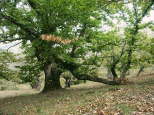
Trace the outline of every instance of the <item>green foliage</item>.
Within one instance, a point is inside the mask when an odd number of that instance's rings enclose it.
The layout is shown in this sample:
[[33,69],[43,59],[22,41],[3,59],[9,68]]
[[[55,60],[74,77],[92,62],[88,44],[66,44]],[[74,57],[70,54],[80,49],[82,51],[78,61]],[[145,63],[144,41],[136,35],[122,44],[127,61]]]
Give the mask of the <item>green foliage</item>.
[[24,65],[20,67],[19,66],[20,70],[19,75],[21,80],[22,80],[23,83],[30,82],[32,86],[34,86],[38,84],[41,70],[41,64],[36,61],[38,60],[34,59],[28,59],[25,61],[25,65]]
[[111,44],[106,46],[105,47],[102,57],[106,57],[103,60],[110,69],[112,68],[113,69],[119,73],[121,72],[121,75],[124,75],[125,77],[124,73],[126,74],[129,69],[139,67],[142,65],[148,66],[151,64],[152,64],[153,57],[150,52],[152,43],[151,40],[152,38],[146,34],[143,34],[143,29],[145,29],[149,28],[153,24],[152,22],[148,22],[144,23],[143,20],[144,17],[147,16],[150,11],[153,4],[153,1],[149,1],[148,4],[144,5],[142,5],[146,3],[144,1],[136,0],[134,1],[128,5],[127,4],[122,6],[123,7],[119,7],[119,11],[118,15],[113,16],[112,20],[113,19],[120,20],[120,21],[124,21],[127,26],[124,29],[124,33],[122,33],[122,36],[116,36],[119,35],[119,34],[116,28],[113,28],[113,27],[117,25],[112,25],[113,31],[114,29],[114,33],[110,33],[107,36],[112,39],[107,39],[110,40],[111,40]]
[[9,67],[12,63],[17,61],[16,57],[13,53],[5,51],[0,51],[0,79],[3,79],[15,81],[19,81],[18,75],[16,71],[17,70],[12,70],[14,69]]

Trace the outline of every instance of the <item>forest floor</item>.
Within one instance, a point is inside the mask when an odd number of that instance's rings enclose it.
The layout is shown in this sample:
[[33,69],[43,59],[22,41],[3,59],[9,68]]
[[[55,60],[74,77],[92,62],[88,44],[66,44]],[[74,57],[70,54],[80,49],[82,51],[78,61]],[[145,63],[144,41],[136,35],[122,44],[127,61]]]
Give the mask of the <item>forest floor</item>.
[[32,89],[30,85],[31,84],[26,83],[28,84],[20,84],[13,82],[5,80],[0,80],[0,99],[5,98],[14,97],[24,95],[29,95],[38,93],[40,92],[36,89]]
[[138,77],[130,78],[130,80],[134,82],[132,84],[117,86],[112,86],[91,82],[87,82],[86,84],[82,84],[74,86],[71,87],[71,88],[52,91],[42,94],[42,93],[34,95],[29,95],[25,94],[21,96],[2,99],[0,99],[0,115],[154,115],[154,74],[145,74],[147,75],[142,75]]
[[0,99],[11,97],[14,97],[23,95],[27,95],[36,94],[40,92],[34,89],[24,89],[22,90],[10,90],[0,91]]

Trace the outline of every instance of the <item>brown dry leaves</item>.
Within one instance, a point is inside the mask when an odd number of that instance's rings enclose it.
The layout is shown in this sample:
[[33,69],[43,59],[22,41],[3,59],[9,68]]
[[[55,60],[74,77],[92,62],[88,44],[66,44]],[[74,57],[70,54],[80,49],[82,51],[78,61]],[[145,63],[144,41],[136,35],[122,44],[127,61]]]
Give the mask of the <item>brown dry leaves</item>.
[[42,34],[40,37],[42,40],[51,41],[62,44],[69,44],[75,41],[76,40],[78,39],[70,40],[65,40],[60,37],[54,36],[55,35]]
[[124,86],[119,88],[110,88],[108,92],[101,96],[97,96],[92,99],[88,100],[88,104],[82,106],[78,106],[76,111],[75,114],[76,115],[154,115],[154,84],[151,85],[147,83],[147,84],[140,85],[140,84]]

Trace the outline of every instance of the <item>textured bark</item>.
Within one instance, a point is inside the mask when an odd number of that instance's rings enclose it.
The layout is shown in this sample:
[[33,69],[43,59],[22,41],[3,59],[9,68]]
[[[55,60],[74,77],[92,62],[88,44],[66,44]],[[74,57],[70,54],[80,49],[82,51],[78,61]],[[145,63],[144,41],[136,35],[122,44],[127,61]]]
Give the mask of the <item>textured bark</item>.
[[74,76],[79,80],[87,80],[95,82],[98,82],[110,85],[120,85],[120,83],[119,82],[115,80],[116,81],[112,80],[109,80],[97,77],[98,76],[92,76],[87,74],[73,73]]
[[113,76],[111,71],[109,67],[107,69],[107,78],[109,79],[113,79]]
[[44,92],[45,92],[52,89],[60,89],[61,88],[60,81],[60,76],[61,72],[58,71],[57,67],[54,66],[56,65],[51,64],[47,64],[47,66],[46,64],[44,68],[45,76],[45,85],[43,91]]
[[140,76],[141,72],[145,71],[144,70],[144,66],[141,66],[137,74],[137,76]]
[[87,80],[91,81],[98,82],[110,85],[119,85],[120,83],[116,80],[118,79],[114,80],[111,80],[100,78],[97,76],[92,76],[88,74],[85,73],[83,74],[79,72],[76,72],[77,69],[81,67],[81,64],[75,63],[76,62],[71,62],[67,63],[69,62],[64,62],[62,59],[58,58],[56,59],[56,63],[59,63],[57,62],[61,63],[61,66],[66,69],[70,71],[73,75],[73,76],[79,80]]
[[132,62],[133,48],[134,45],[136,40],[135,36],[137,35],[138,31],[138,26],[137,26],[134,33],[133,37],[131,39],[131,45],[130,43],[129,49],[127,53],[128,53],[127,60],[127,62],[122,65],[122,69],[120,77],[121,79],[125,79],[126,76],[128,71],[130,68]]
[[71,86],[71,80],[69,79],[64,79],[66,80],[65,85],[66,88]]
[[111,72],[113,76],[113,80],[115,80],[119,77],[118,76],[115,69],[116,67],[116,65],[112,65],[111,68]]

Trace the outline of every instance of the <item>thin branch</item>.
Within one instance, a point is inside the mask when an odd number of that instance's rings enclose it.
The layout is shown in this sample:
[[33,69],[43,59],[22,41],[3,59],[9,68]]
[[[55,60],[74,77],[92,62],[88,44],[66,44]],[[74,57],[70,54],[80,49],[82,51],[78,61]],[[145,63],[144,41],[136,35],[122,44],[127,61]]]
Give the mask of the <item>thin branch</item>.
[[142,15],[142,17],[144,17],[150,9],[154,3],[154,0],[151,0],[151,3],[149,5],[144,11]]
[[103,47],[101,48],[111,45],[118,46],[118,44],[117,43],[109,42],[105,44],[98,45],[98,47]]
[[114,0],[110,0],[112,1],[107,1],[109,2],[102,7],[103,8],[104,8],[113,3],[120,2],[124,2],[121,4],[127,4],[132,3],[130,1],[126,2],[122,0],[116,0],[118,1]]
[[153,5],[154,4],[154,0],[151,0],[151,3],[146,7],[141,16],[136,22],[136,23],[140,23],[145,16]]

